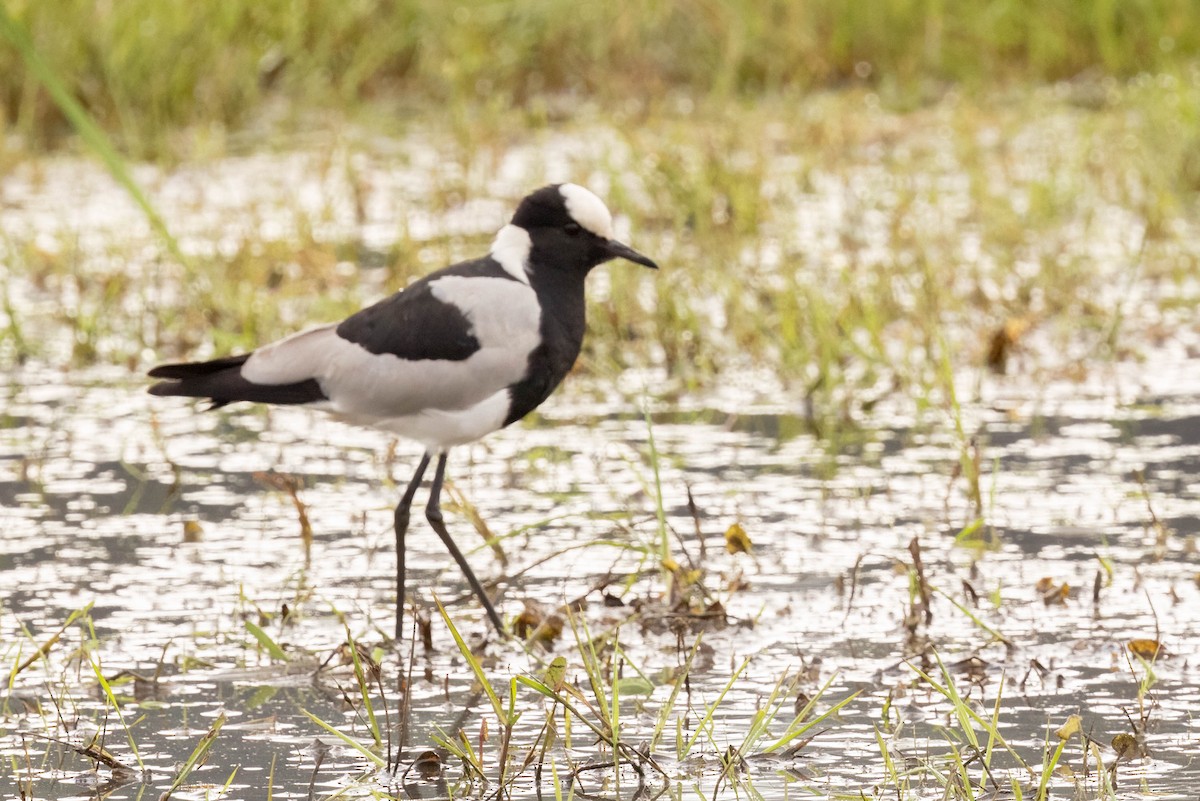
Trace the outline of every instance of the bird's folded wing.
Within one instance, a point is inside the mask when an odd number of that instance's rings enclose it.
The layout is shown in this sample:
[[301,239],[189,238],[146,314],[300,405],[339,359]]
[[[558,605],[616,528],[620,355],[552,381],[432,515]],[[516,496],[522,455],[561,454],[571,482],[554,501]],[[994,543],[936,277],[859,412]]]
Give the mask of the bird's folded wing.
[[387,418],[432,410],[456,410],[470,407],[522,379],[528,370],[529,357],[539,343],[540,308],[530,287],[507,278],[436,274],[338,323],[306,330],[255,351],[241,368],[243,378],[257,384],[290,384],[314,378],[334,411],[353,417]]

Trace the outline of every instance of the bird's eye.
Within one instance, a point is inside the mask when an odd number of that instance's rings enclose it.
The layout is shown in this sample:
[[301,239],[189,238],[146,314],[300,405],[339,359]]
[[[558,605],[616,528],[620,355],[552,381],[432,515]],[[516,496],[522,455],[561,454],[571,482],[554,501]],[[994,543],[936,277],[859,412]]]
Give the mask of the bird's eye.
[[578,235],[582,230],[581,226],[577,223],[573,222],[569,222],[564,226],[564,230],[568,235],[573,237]]

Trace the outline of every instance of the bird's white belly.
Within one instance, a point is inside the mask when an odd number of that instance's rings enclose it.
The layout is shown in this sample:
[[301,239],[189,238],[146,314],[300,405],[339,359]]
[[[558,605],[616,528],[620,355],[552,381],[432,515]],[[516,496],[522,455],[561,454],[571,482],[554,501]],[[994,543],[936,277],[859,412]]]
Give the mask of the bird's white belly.
[[459,410],[427,409],[415,413],[392,417],[382,417],[334,412],[335,416],[352,423],[368,426],[394,433],[421,444],[430,451],[440,452],[454,446],[472,442],[502,427],[510,409],[510,392],[504,389],[473,405]]

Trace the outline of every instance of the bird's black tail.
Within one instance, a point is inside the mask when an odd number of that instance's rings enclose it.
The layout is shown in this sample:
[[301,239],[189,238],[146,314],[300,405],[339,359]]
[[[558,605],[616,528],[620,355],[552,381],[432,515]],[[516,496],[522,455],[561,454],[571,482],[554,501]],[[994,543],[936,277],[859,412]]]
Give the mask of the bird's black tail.
[[315,379],[288,384],[270,385],[250,382],[242,376],[241,368],[251,354],[243,354],[209,361],[160,365],[149,371],[148,375],[153,378],[168,379],[154,384],[149,389],[149,393],[160,396],[177,396],[206,398],[211,400],[214,409],[236,401],[244,401],[290,405],[302,404],[328,400]]

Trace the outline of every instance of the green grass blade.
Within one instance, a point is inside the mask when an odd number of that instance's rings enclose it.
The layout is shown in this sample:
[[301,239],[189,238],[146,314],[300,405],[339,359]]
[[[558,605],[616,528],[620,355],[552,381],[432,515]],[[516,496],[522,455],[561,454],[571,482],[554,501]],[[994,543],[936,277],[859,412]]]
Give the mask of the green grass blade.
[[207,753],[221,728],[227,720],[225,713],[221,713],[213,723],[209,730],[200,740],[176,775],[171,785],[160,797],[160,801],[165,801],[182,785],[193,770],[198,766],[202,764]]
[[860,691],[855,692],[840,701],[818,716],[802,723],[803,717],[811,707],[812,703],[821,697],[829,685],[828,681],[798,716],[794,719],[787,732],[779,739],[763,750],[769,753],[780,749],[787,745],[827,719],[835,715],[858,697]]
[[[643,413],[647,428],[647,438],[649,453],[654,479],[655,499],[660,551],[657,555],[661,563],[666,561],[670,556],[668,529],[666,519],[660,470],[660,459],[654,438],[653,425],[648,403],[643,403]],[[664,579],[671,582],[671,573],[663,569]]]
[[987,624],[966,607],[946,592],[936,586],[930,585],[931,592],[941,596],[946,599],[973,622],[978,627],[992,636],[995,640],[1008,645],[1012,644],[1010,640],[996,629]]
[[376,765],[382,767],[386,765],[385,759],[376,754],[368,748],[305,709],[300,709],[301,712],[316,724],[361,754]]
[[382,737],[381,732],[370,697],[370,688],[360,660],[356,643],[350,630],[346,627],[346,635],[352,659],[356,681],[368,717],[370,729],[376,746],[382,746]]
[[551,688],[540,680],[530,676],[518,675],[514,677],[516,683],[530,688],[549,699],[555,701],[595,734],[603,741],[614,748],[619,746],[606,730],[590,720],[562,694]]
[[[88,660],[107,701],[111,705],[119,720],[125,733],[129,744],[140,769],[145,770],[132,730],[121,710],[117,699],[109,683],[103,674],[99,661],[89,651]],[[92,642],[96,641],[95,631],[89,618],[87,624]]]
[[740,675],[751,664],[748,657],[735,671],[712,704],[708,705],[704,718],[696,725],[694,735],[686,742],[683,752],[683,757],[688,755],[701,735],[707,730],[718,708]]
[[[1005,749],[1018,765],[1035,778],[1038,774],[1021,755],[1003,736],[990,720],[985,720],[980,716],[967,704],[963,703],[956,690],[940,684],[921,668],[911,662],[903,663],[941,695],[951,702],[955,709],[956,715],[961,714],[972,720],[991,737]],[[949,685],[952,677],[938,659],[943,673]]]
[[492,705],[498,720],[502,726],[509,725],[506,709],[494,690],[481,665],[459,633],[439,599],[435,595],[434,599],[440,613],[461,653],[471,668]]
[[185,266],[189,263],[162,217],[158,213],[138,184],[106,134],[72,95],[55,71],[40,55],[24,28],[9,13],[6,7],[0,3],[0,32],[16,49],[29,71],[44,88],[90,150],[102,161],[113,177],[127,192],[144,213],[151,226],[163,241],[172,257]]
[[704,632],[700,632],[697,636],[694,644],[683,666],[682,671],[675,681],[671,692],[659,712],[655,727],[652,733],[648,750],[652,753],[656,752],[658,744],[664,731],[669,716],[675,705],[679,693],[683,686],[701,644]]
[[612,720],[611,702],[610,695],[606,690],[603,676],[600,670],[601,660],[595,649],[595,643],[588,630],[586,620],[580,619],[568,608],[568,618],[593,695],[600,708],[599,713],[606,725]]
[[1067,740],[1063,740],[1057,746],[1052,756],[1043,767],[1037,791],[1036,790],[1035,801],[1048,801],[1049,795],[1048,787],[1050,781],[1053,776],[1060,758],[1067,744]]
[[250,621],[246,620],[244,624],[247,630],[265,650],[272,659],[284,662],[288,662],[288,656],[282,649],[261,627]]

